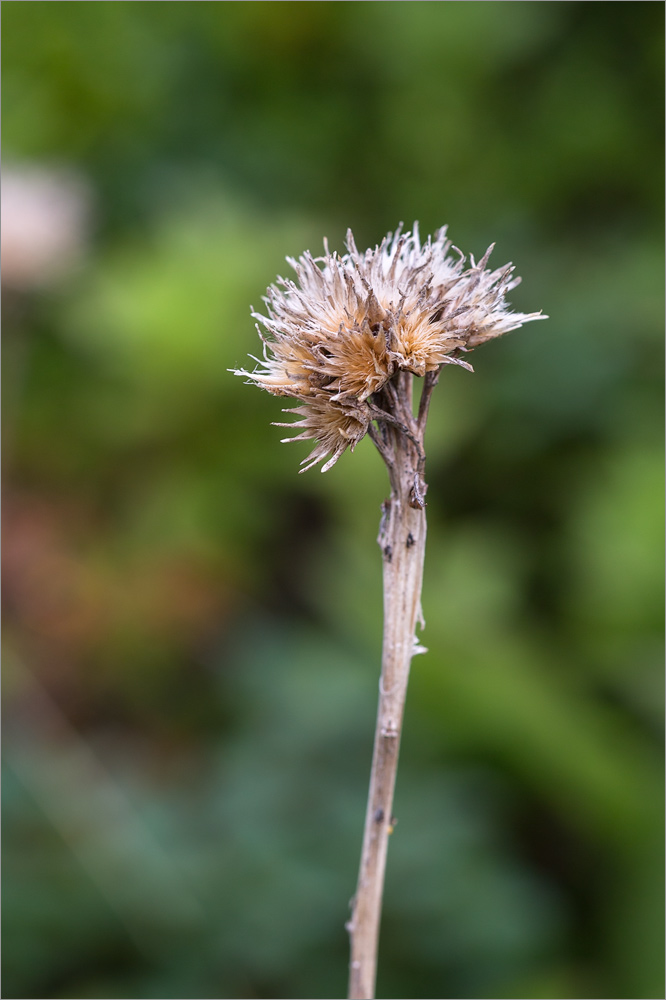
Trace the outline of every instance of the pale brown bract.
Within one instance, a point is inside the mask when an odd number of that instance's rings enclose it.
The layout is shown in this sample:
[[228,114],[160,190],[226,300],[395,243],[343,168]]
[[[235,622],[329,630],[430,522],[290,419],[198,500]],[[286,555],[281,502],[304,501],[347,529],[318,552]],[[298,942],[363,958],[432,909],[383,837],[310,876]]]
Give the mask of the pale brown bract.
[[278,423],[300,432],[284,441],[314,440],[317,446],[301,464],[304,471],[327,458],[321,471],[329,470],[349,446],[351,451],[367,432],[373,418],[371,400],[401,370],[421,377],[451,363],[473,370],[460,355],[531,320],[546,318],[540,313],[512,313],[504,299],[519,282],[510,263],[494,271],[486,268],[493,245],[477,264],[473,256],[468,259],[446,238],[446,226],[421,244],[416,222],[412,232],[402,233],[402,225],[373,249],[359,252],[350,229],[347,234],[347,253],[341,256],[325,248],[325,255],[315,258],[308,251],[297,259],[287,258],[296,273],[296,281],[280,278],[268,288],[265,301],[267,315],[252,311],[263,343],[263,358],[252,373],[241,368],[235,372],[274,395],[292,397],[302,405],[288,411],[300,418],[292,423]]

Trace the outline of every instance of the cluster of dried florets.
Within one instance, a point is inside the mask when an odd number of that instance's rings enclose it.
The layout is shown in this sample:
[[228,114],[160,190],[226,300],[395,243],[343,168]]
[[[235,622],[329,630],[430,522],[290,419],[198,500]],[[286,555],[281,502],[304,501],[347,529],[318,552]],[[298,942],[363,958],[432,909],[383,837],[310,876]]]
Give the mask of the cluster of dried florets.
[[265,300],[268,316],[252,312],[266,332],[257,327],[264,346],[264,359],[252,373],[241,369],[236,372],[275,395],[293,397],[302,404],[289,411],[300,418],[297,422],[277,424],[301,431],[285,441],[316,440],[313,452],[302,463],[304,471],[329,456],[321,471],[327,471],[348,447],[352,450],[367,432],[374,413],[371,399],[399,370],[422,376],[448,363],[472,368],[460,355],[533,319],[543,318],[540,313],[524,314],[509,312],[504,296],[519,283],[511,263],[492,271],[486,269],[492,245],[477,264],[472,256],[468,267],[464,255],[447,240],[445,227],[421,244],[416,223],[413,233],[390,232],[378,247],[360,253],[349,230],[347,236],[347,253],[341,257],[325,248],[325,255],[314,259],[308,251],[297,260],[289,258],[299,283],[279,277],[277,285],[270,286]]

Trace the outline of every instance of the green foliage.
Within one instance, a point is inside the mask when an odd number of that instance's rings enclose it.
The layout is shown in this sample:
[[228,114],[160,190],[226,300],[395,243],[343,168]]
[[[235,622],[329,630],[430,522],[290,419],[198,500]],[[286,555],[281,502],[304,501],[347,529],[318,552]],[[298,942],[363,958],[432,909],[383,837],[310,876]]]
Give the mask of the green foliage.
[[484,347],[473,359],[476,373],[445,370],[434,398],[428,434],[429,536],[424,597],[427,655],[414,660],[390,854],[379,976],[381,997],[661,997],[661,666],[663,653],[661,369],[662,299],[662,17],[654,4],[96,3],[7,3],[3,19],[5,161],[75,167],[90,184],[96,213],[85,259],[56,284],[28,293],[5,289],[5,697],[5,994],[17,997],[340,997],[346,985],[348,902],[355,880],[370,759],[381,632],[381,568],[374,540],[387,476],[368,440],[326,475],[296,475],[304,445],[279,446],[281,403],[228,374],[261,348],[248,312],[291,255],[320,248],[324,234],[338,250],[349,225],[362,245],[417,217],[425,233],[448,221],[453,242],[479,255],[496,239],[498,263],[512,258],[526,283],[511,295],[515,308],[552,317]]

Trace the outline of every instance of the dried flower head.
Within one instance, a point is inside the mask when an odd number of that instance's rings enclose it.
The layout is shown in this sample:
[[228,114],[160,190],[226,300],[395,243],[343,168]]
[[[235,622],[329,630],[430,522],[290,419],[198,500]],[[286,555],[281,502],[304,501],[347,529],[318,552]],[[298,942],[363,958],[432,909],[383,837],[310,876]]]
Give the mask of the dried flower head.
[[519,283],[511,263],[493,271],[486,269],[492,245],[477,264],[472,256],[468,267],[465,256],[447,240],[445,227],[421,244],[416,223],[412,233],[390,232],[378,247],[360,253],[349,230],[346,255],[331,254],[325,241],[325,256],[314,258],[308,251],[297,260],[287,258],[296,273],[297,282],[281,278],[269,288],[265,300],[268,316],[252,311],[265,349],[255,371],[234,371],[275,395],[292,397],[303,404],[290,411],[301,418],[287,425],[301,432],[288,440],[316,440],[316,447],[302,463],[304,470],[330,456],[321,471],[329,469],[349,446],[352,451],[367,431],[373,416],[371,400],[399,370],[422,376],[449,363],[472,369],[460,355],[529,321],[546,317],[539,313],[511,313],[504,296]]

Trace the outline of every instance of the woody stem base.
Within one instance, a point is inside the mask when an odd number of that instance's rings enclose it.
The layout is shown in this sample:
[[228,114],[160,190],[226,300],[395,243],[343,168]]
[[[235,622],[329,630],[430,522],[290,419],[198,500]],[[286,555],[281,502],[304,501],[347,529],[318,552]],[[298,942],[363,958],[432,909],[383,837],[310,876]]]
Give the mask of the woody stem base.
[[351,948],[348,1000],[371,1000],[375,995],[377,954],[388,840],[393,827],[392,808],[404,708],[411,660],[414,653],[424,651],[416,644],[415,627],[422,620],[420,602],[426,538],[425,487],[422,478],[423,455],[420,443],[394,427],[384,427],[384,442],[390,451],[389,473],[392,487],[390,497],[383,505],[383,515],[378,540],[383,556],[384,624],[381,680],[371,776],[360,868],[351,919],[348,924]]

